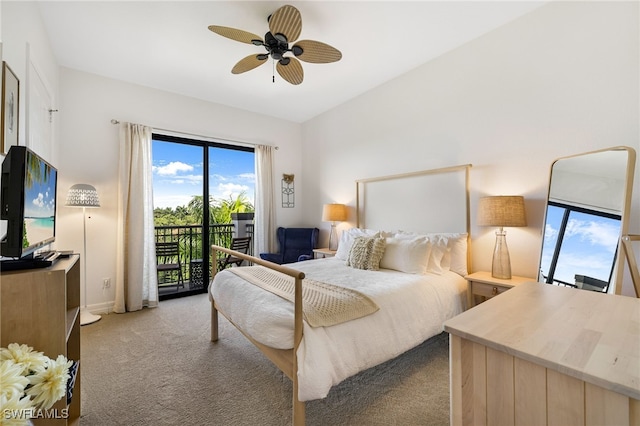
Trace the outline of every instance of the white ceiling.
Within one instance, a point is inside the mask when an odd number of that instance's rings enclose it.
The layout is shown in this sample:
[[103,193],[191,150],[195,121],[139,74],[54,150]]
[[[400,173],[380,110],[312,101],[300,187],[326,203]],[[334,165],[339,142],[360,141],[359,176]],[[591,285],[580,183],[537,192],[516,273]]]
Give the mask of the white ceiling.
[[328,64],[303,63],[304,83],[295,87],[276,75],[272,83],[273,68],[271,61],[243,74],[233,75],[230,71],[237,61],[253,53],[264,53],[263,48],[227,39],[208,30],[210,24],[233,27],[263,36],[268,30],[267,17],[286,2],[271,1],[44,1],[39,4],[51,45],[59,65],[284,119],[296,122],[303,122],[531,11],[546,1],[529,2],[514,0],[493,1],[295,1],[290,3],[300,10],[303,24],[300,39],[312,39],[327,43],[342,51],[342,61]]

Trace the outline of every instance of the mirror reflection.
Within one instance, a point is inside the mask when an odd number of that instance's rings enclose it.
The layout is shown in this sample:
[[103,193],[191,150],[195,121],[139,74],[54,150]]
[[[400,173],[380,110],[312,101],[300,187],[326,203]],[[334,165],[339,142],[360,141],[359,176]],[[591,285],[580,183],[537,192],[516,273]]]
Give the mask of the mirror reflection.
[[555,161],[552,165],[544,230],[543,243],[538,280],[546,283],[601,292],[612,292],[616,278],[620,234],[626,229],[628,195],[631,190],[630,184],[632,177],[631,161],[635,162],[635,154],[631,148],[620,147],[612,149],[563,158]]

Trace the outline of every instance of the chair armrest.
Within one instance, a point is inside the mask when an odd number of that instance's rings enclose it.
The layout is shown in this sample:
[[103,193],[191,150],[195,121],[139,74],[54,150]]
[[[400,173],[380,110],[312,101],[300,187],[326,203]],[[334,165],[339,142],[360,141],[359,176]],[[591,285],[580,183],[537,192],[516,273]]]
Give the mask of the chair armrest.
[[313,259],[313,256],[309,255],[307,255],[303,254],[298,257],[298,261],[304,261]]
[[264,260],[279,264],[282,264],[283,258],[282,254],[278,253],[260,253],[260,258]]

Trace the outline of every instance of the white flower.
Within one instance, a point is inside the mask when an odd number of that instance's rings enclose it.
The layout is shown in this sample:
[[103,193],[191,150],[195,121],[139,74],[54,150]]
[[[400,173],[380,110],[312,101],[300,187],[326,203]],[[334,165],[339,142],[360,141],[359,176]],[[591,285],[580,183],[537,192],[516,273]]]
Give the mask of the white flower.
[[27,425],[29,419],[33,413],[33,409],[29,396],[14,395],[10,398],[7,398],[3,393],[0,397],[0,425],[14,426],[21,425]]
[[52,407],[54,403],[66,395],[66,387],[68,379],[70,378],[69,371],[72,361],[68,361],[63,355],[59,355],[55,361],[47,359],[44,368],[37,369],[33,375],[29,376],[30,385],[26,393],[33,397],[33,403],[37,408],[48,409]]
[[22,375],[23,371],[23,367],[10,360],[3,361],[0,361],[0,394],[8,399],[17,396],[21,397],[24,393],[25,387],[29,384],[29,380]]
[[6,348],[0,348],[0,425],[25,425],[30,417],[34,415],[35,410],[48,410],[60,399],[66,395],[67,384],[70,377],[69,369],[73,362],[66,359],[62,354],[55,361],[50,359],[41,352],[34,351],[32,347],[12,343]]
[[12,343],[6,348],[0,348],[0,361],[12,360],[17,364],[23,367],[25,374],[42,366],[47,358],[43,353],[34,351],[33,348],[23,344]]

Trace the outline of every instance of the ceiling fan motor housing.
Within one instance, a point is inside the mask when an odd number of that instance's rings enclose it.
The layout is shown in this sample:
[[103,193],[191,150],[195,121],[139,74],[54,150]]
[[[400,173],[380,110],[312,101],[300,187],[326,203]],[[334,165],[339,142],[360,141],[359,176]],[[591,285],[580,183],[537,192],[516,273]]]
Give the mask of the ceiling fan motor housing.
[[276,34],[275,36],[270,32],[265,33],[265,40],[264,45],[267,50],[274,60],[279,60],[283,59],[283,55],[288,51],[289,51],[287,38],[281,34]]

